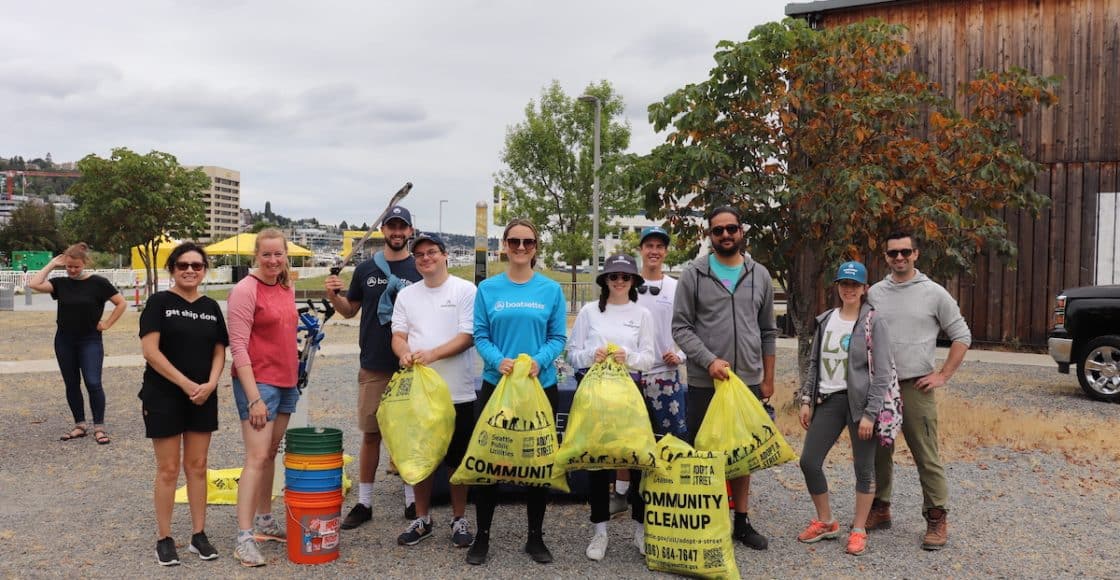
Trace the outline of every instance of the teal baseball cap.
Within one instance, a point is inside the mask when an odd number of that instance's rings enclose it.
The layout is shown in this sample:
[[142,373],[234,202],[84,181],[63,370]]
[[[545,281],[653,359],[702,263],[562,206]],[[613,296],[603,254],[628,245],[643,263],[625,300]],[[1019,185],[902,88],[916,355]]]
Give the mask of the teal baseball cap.
[[657,236],[662,238],[667,246],[670,242],[670,237],[667,231],[663,228],[659,226],[649,226],[644,228],[641,232],[639,240],[639,246],[650,236]]
[[848,261],[839,266],[834,282],[838,282],[842,280],[849,280],[857,282],[861,284],[867,284],[868,275],[866,267],[861,263],[857,261]]

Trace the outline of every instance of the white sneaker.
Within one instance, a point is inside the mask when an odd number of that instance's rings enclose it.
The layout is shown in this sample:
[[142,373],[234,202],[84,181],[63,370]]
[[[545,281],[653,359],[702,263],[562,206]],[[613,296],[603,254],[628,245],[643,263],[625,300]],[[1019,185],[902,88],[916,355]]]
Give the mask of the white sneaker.
[[253,567],[264,566],[266,562],[259,550],[258,543],[251,538],[237,543],[234,553],[234,557],[239,560],[242,566],[249,567]]
[[640,523],[636,523],[634,531],[633,543],[642,555],[646,555],[645,540],[644,525]]
[[605,556],[608,545],[608,536],[604,533],[596,533],[587,547],[586,554],[589,559],[597,561],[601,561]]

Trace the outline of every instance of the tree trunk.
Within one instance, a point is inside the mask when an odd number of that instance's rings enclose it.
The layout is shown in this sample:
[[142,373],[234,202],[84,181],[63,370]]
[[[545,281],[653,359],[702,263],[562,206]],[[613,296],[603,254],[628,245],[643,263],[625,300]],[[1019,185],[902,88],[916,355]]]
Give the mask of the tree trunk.
[[809,244],[796,256],[790,278],[791,284],[787,301],[787,312],[792,318],[798,339],[798,387],[804,382],[808,369],[819,299],[821,295],[820,274],[822,270],[822,257],[820,251]]

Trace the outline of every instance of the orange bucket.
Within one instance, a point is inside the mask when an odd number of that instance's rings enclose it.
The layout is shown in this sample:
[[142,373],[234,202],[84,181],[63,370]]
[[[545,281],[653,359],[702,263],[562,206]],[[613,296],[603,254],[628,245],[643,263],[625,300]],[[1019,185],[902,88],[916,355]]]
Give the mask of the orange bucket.
[[337,469],[343,467],[344,461],[342,451],[336,453],[320,455],[311,455],[284,453],[284,467],[307,471],[317,471],[333,469]]
[[343,499],[341,490],[325,492],[298,492],[287,490],[285,494],[285,502],[287,509],[287,546],[289,561],[298,564],[319,564],[333,561],[339,557],[339,537]]

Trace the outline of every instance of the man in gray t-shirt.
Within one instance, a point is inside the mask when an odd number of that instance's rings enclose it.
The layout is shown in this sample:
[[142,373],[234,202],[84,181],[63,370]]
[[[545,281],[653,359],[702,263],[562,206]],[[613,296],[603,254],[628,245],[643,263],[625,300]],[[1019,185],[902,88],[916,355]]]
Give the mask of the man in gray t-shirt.
[[[888,325],[900,382],[903,405],[903,434],[915,460],[923,493],[923,514],[928,523],[921,547],[927,550],[938,550],[946,544],[948,535],[947,517],[948,485],[944,468],[939,456],[937,411],[934,391],[945,385],[960,365],[971,343],[971,334],[956,302],[947,291],[914,268],[920,253],[913,235],[898,231],[887,237],[885,254],[890,273],[870,289],[868,299]],[[894,445],[878,448],[876,460],[876,496],[867,523],[867,530],[889,528]],[[937,336],[943,330],[952,342],[948,356],[940,370],[935,370],[935,350]]]

